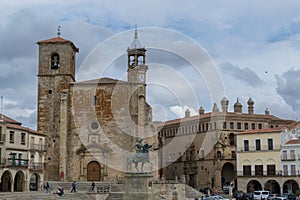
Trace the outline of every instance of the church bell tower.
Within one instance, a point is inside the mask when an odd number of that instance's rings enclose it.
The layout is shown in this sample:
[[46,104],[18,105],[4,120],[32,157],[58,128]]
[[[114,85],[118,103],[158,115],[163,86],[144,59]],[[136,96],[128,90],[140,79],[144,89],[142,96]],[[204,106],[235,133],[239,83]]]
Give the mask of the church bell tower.
[[132,119],[136,122],[137,126],[136,130],[138,134],[137,135],[141,137],[145,131],[145,127],[149,120],[147,115],[148,111],[147,112],[146,93],[146,71],[148,70],[148,66],[146,64],[146,49],[142,45],[138,39],[137,29],[135,29],[134,38],[131,44],[127,49],[128,63],[128,68],[127,72],[128,78],[128,82],[132,83],[132,90],[135,92],[132,92],[131,101],[132,106],[131,115]]
[[42,132],[47,135],[46,144],[47,151],[45,177],[48,180],[57,181],[63,179],[67,167],[66,166],[67,161],[65,157],[66,153],[67,139],[68,135],[67,126],[68,109],[70,104],[69,99],[70,83],[75,82],[75,58],[76,54],[79,50],[72,42],[61,37],[58,29],[57,37],[36,42],[39,46],[38,80],[38,95],[37,126],[37,130]]
[[138,39],[138,35],[137,30],[136,28],[135,31],[134,39],[131,44],[129,48],[128,46],[127,52],[128,58],[128,81],[134,83],[140,83],[145,84],[146,82],[146,71],[148,70],[148,66],[146,64],[146,49],[142,45]]

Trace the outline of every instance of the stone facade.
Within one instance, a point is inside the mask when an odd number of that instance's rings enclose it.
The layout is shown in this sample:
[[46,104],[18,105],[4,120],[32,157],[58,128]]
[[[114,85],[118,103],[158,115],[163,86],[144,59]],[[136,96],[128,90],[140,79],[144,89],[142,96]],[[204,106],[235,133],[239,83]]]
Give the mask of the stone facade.
[[[145,48],[140,46],[130,46],[127,51],[128,55],[128,81],[124,81],[108,78],[79,82],[75,82],[75,55],[79,50],[71,41],[58,37],[39,42],[38,107],[38,130],[45,132],[47,136],[47,168],[45,176],[47,180],[59,181],[70,181],[74,180],[85,181],[108,181],[113,180],[117,177],[124,177],[126,158],[133,150],[134,143],[137,137],[143,137],[145,142],[152,143],[156,140],[152,136],[154,130],[151,124],[152,117],[151,108],[146,101],[146,89],[145,78],[148,67],[145,62]],[[136,35],[132,44],[139,43]],[[150,156],[155,157],[154,153]]]
[[174,180],[179,177],[185,176],[187,184],[195,188],[199,189],[208,187],[213,189],[217,192],[221,192],[223,184],[235,180],[237,176],[236,171],[236,141],[235,134],[246,130],[270,128],[292,123],[292,120],[284,120],[270,114],[268,110],[263,114],[254,114],[254,101],[250,98],[248,102],[248,113],[242,113],[242,105],[238,100],[234,105],[234,112],[228,112],[228,106],[229,102],[225,97],[221,101],[222,110],[220,111],[216,103],[214,104],[212,112],[206,113],[202,106],[199,110],[199,115],[194,116],[190,116],[188,111],[184,118],[167,121],[158,125],[159,133],[160,151],[159,155],[160,165],[164,168],[159,171],[159,176],[168,180]]

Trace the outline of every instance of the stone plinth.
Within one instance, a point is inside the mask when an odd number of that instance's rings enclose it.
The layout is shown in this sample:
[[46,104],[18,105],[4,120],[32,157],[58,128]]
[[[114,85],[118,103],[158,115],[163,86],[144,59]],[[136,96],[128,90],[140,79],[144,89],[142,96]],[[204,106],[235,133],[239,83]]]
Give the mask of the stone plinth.
[[140,173],[134,172],[126,172],[125,177],[125,183],[124,200],[152,200],[154,199],[154,195],[152,189],[152,179],[153,177],[152,172],[138,172]]

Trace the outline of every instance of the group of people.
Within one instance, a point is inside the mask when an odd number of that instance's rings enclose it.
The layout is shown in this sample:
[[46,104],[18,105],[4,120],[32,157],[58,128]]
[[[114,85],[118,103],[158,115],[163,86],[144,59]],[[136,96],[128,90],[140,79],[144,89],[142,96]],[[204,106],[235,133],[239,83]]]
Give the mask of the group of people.
[[[51,191],[50,185],[49,182],[45,182],[42,186],[42,190],[45,190],[46,193],[50,193]],[[71,191],[70,191],[71,193],[76,192],[78,192],[77,185],[78,185],[77,181],[73,181]],[[58,187],[56,191],[53,193],[58,195],[61,196],[64,194],[64,189],[62,187]],[[91,185],[91,189],[89,190],[94,191],[95,191],[95,189],[96,185],[94,181],[93,181]]]

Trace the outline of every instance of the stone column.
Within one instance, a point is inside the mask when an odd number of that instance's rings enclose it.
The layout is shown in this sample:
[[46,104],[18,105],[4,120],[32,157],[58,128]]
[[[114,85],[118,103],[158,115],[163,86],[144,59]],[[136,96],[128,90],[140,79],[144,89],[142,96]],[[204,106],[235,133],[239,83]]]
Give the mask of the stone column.
[[11,183],[11,192],[14,192],[14,180],[12,180]]
[[59,129],[60,137],[60,142],[59,146],[60,150],[59,161],[59,166],[60,180],[63,181],[67,176],[66,170],[67,168],[67,134],[68,126],[67,128],[68,120],[68,114],[67,110],[68,106],[68,91],[66,90],[64,90],[61,95],[60,114],[60,125]]

